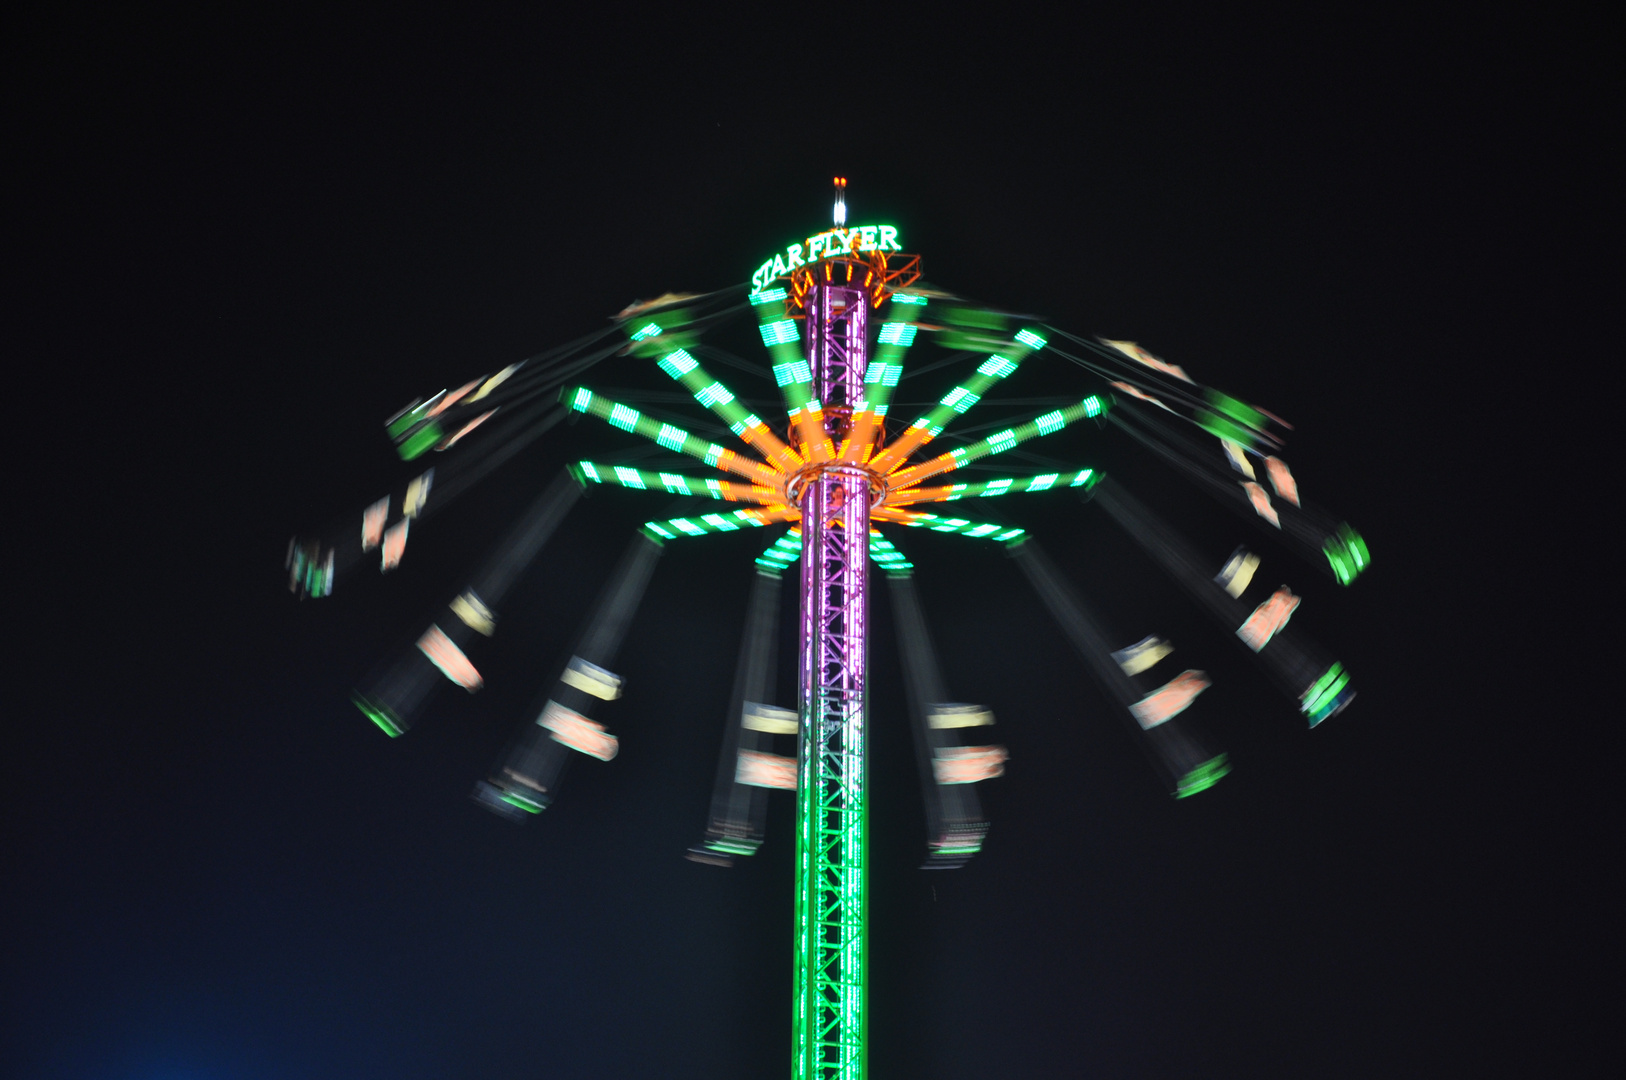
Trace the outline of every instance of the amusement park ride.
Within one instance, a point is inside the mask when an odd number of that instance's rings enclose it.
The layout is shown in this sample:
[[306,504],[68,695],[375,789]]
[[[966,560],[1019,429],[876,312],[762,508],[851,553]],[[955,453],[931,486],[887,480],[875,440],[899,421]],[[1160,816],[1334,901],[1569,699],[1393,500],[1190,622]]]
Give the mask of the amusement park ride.
[[[443,678],[474,692],[484,679],[467,654],[495,630],[500,602],[588,486],[612,484],[735,505],[641,524],[538,715],[528,721],[474,798],[499,814],[522,821],[549,806],[571,753],[612,760],[619,742],[593,714],[623,689],[611,665],[664,544],[745,529],[774,530],[759,556],[707,832],[688,857],[726,867],[762,843],[766,790],[793,790],[798,800],[795,923],[794,1076],[854,1080],[866,1072],[867,671],[870,563],[889,581],[927,807],[929,869],[960,867],[981,848],[987,829],[974,784],[1003,773],[1004,747],[985,742],[991,711],[952,702],[937,665],[907,558],[892,539],[912,527],[1004,546],[1149,750],[1176,798],[1206,790],[1230,771],[1227,756],[1206,747],[1186,712],[1210,682],[1202,671],[1156,672],[1172,649],[1161,637],[1119,642],[1023,529],[958,516],[942,503],[1070,488],[1101,509],[1256,658],[1314,728],[1353,699],[1348,673],[1289,622],[1301,598],[1263,583],[1258,556],[1241,546],[1227,559],[1205,557],[1113,480],[1087,467],[955,481],[986,459],[1086,420],[1121,431],[1347,586],[1368,566],[1367,546],[1350,527],[1304,503],[1279,451],[1288,425],[1268,412],[1208,388],[1130,341],[1089,340],[923,286],[918,255],[906,254],[892,225],[846,226],[844,179],[837,179],[834,226],[765,260],[745,287],[631,304],[610,330],[414,403],[386,423],[403,461],[458,447],[459,453],[410,480],[399,504],[385,496],[331,538],[290,542],[290,589],[317,598],[371,553],[385,572],[400,564],[409,532],[571,413],[587,414],[716,470],[706,476],[581,460],[543,492],[469,584],[409,650],[356,694],[356,705],[391,738],[405,733]],[[973,440],[941,437],[986,394],[1047,352],[1086,371],[1098,388]],[[733,450],[578,383],[590,367],[614,356],[651,361],[745,444]],[[751,368],[702,337],[746,312],[754,316],[787,417],[780,423],[761,419],[702,363]],[[887,414],[912,346],[921,335],[971,369],[932,407],[903,426]],[[800,562],[798,708],[773,705],[773,636],[782,574]]]

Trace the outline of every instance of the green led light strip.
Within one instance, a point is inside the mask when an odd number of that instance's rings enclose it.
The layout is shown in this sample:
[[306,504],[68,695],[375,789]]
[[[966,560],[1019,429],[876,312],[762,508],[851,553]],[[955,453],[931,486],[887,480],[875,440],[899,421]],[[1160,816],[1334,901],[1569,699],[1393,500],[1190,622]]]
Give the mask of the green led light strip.
[[[963,535],[975,538],[985,538],[1007,543],[1020,539],[1025,533],[1024,529],[990,524],[980,524],[966,520],[922,512],[901,510],[897,519],[887,517],[882,520],[896,520],[901,524],[913,527],[927,528],[933,531]],[[880,517],[885,511],[877,511],[876,516]]]
[[710,375],[687,350],[679,348],[659,358],[657,366],[691,392],[697,402],[710,409],[726,423],[734,434],[772,459],[787,472],[802,464],[799,456],[768,430],[761,418],[745,409],[725,385]]
[[774,484],[777,478],[773,470],[765,464],[742,456],[726,448],[699,438],[682,429],[644,416],[637,410],[597,394],[584,387],[568,387],[561,393],[560,400],[567,403],[571,410],[596,416],[623,430],[643,436],[669,449],[695,457],[709,465],[742,475],[764,484]]
[[698,496],[727,501],[760,502],[776,501],[783,498],[778,492],[760,485],[750,485],[732,481],[696,477],[579,460],[568,467],[572,474],[584,486],[589,483],[643,490],[666,491],[674,494]]
[[892,294],[888,309],[888,319],[881,327],[876,348],[867,368],[864,381],[865,401],[854,411],[857,421],[873,424],[874,419],[886,417],[891,397],[903,373],[903,360],[917,334],[916,320],[922,317],[928,298],[904,293]]
[[1022,424],[1014,426],[894,474],[888,479],[894,488],[908,487],[940,473],[951,470],[1011,448],[1033,438],[1051,434],[1079,420],[1100,415],[1106,411],[1107,403],[1102,398],[1091,395],[1074,404],[1042,415]]
[[1060,488],[1092,488],[1102,475],[1089,468],[1073,472],[1051,473],[1025,477],[995,479],[977,483],[965,483],[928,488],[911,488],[895,493],[888,505],[906,505],[918,502],[949,501],[980,497],[995,497],[1013,492],[1036,492]]
[[658,541],[676,539],[683,536],[698,536],[764,526],[782,518],[765,511],[738,510],[725,514],[710,514],[645,522],[641,529],[645,534]]
[[980,400],[990,387],[1013,374],[1027,355],[1040,349],[1046,344],[1045,339],[1028,330],[1021,330],[1002,352],[988,356],[971,377],[955,387],[932,409],[915,420],[899,439],[875,457],[873,465],[878,471],[886,472],[909,455],[920,445],[938,436],[953,419],[967,411]]
[[787,294],[783,288],[774,288],[751,296],[759,321],[759,332],[770,355],[775,382],[780,388],[793,434],[799,435],[803,443],[803,451],[817,460],[828,460],[833,454],[833,446],[817,418],[823,408],[813,392],[811,367],[805,357],[797,322],[785,315],[783,304]]

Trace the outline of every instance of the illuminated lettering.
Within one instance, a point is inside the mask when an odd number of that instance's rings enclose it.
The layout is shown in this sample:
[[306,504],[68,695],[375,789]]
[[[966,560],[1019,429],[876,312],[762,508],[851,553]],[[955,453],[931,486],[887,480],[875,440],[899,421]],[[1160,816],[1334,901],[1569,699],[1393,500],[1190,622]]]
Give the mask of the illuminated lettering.
[[902,251],[897,228],[889,225],[869,225],[850,229],[834,228],[809,237],[801,244],[787,245],[784,255],[776,255],[762,264],[751,278],[751,295],[755,296],[769,288],[774,280],[802,267],[814,264],[825,259],[843,257],[857,252],[886,251]]

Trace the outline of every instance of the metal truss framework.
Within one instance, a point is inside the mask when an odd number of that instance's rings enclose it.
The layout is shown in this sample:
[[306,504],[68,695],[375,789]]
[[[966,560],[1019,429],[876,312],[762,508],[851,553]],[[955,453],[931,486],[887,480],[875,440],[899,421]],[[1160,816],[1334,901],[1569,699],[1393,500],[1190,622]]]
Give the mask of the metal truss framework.
[[[811,473],[801,491],[804,546],[800,674],[799,821],[797,841],[795,1075],[799,1080],[860,1080],[866,1072],[866,716],[867,565],[871,492],[869,471],[837,460]],[[818,283],[806,297],[808,356],[827,431],[836,447],[846,437],[854,408],[863,400],[868,346],[865,290]]]

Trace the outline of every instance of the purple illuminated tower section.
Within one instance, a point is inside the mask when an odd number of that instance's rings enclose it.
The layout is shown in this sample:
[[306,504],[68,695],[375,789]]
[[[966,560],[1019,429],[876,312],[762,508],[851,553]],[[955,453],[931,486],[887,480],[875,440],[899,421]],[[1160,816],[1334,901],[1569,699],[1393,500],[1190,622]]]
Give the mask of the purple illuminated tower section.
[[861,465],[840,461],[855,407],[863,401],[868,347],[867,328],[868,298],[864,289],[820,283],[811,290],[805,303],[808,355],[815,395],[838,459],[808,466],[799,495],[803,536],[800,680],[799,827],[797,842],[795,1076],[804,1080],[857,1080],[865,1074],[866,702],[867,565],[872,473]]

